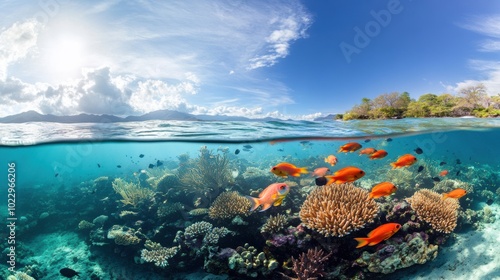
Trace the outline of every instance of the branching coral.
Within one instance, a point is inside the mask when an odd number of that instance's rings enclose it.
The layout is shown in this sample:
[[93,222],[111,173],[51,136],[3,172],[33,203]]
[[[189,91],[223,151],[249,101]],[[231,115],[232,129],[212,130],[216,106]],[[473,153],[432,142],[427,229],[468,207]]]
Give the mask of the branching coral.
[[136,208],[140,204],[145,202],[149,200],[153,197],[154,193],[151,189],[143,188],[135,184],[126,182],[120,178],[118,178],[113,181],[112,185],[115,192],[121,195],[123,199],[120,201],[125,205],[130,205]]
[[307,250],[307,253],[302,253],[297,260],[292,257],[293,266],[293,270],[297,276],[299,280],[317,279],[319,276],[324,277],[324,265],[327,260],[330,257],[331,253],[327,254],[322,250],[316,247],[316,248]]
[[187,170],[180,179],[181,182],[185,191],[189,193],[202,193],[208,190],[216,190],[222,188],[227,185],[233,183],[234,180],[231,174],[230,166],[229,165],[228,150],[218,150],[218,153],[214,153],[205,146],[200,148],[200,156],[196,159],[189,162],[193,166]]
[[141,259],[146,262],[153,262],[156,266],[164,268],[164,267],[168,266],[168,259],[172,258],[178,251],[180,249],[176,246],[169,248],[162,247],[159,243],[157,243],[147,240],[145,245],[146,249],[141,250]]
[[180,211],[184,210],[184,206],[180,203],[178,202],[174,202],[176,203],[164,203],[159,206],[158,205],[157,213],[158,217],[163,218],[161,217],[166,217],[175,213],[177,213]]
[[303,204],[300,211],[300,217],[302,222],[305,226],[318,232],[326,236],[343,236],[355,230],[362,228],[368,223],[372,222],[378,211],[378,205],[374,200],[369,198],[369,194],[366,190],[356,187],[351,183],[339,185],[334,184],[316,188],[310,193]]
[[415,210],[418,216],[426,222],[430,224],[433,229],[440,232],[449,233],[453,231],[457,224],[457,220],[459,204],[456,199],[448,199],[442,200],[441,195],[431,190],[423,189],[418,191],[411,197],[406,199],[410,204],[413,210]]
[[261,231],[263,233],[272,233],[270,234],[276,233],[283,229],[286,225],[287,223],[287,219],[285,215],[278,214],[275,216],[271,216],[267,219],[266,223],[262,226]]
[[225,192],[218,196],[209,209],[209,217],[213,219],[227,219],[235,217],[237,215],[248,215],[251,205],[250,201],[246,198],[241,196],[235,191]]

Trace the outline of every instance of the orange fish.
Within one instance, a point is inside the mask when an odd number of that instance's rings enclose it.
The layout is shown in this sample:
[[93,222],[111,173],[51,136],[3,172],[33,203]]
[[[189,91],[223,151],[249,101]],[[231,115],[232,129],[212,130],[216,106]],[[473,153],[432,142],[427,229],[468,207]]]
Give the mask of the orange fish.
[[356,167],[349,166],[341,169],[334,173],[333,175],[325,176],[328,179],[327,184],[328,185],[333,183],[340,184],[348,182],[352,182],[357,180],[365,175],[364,171]]
[[270,208],[272,205],[277,206],[281,205],[283,200],[290,191],[290,187],[284,183],[273,183],[267,187],[259,194],[259,198],[248,196],[245,197],[250,201],[252,205],[250,211],[254,211],[258,206],[262,205],[260,212],[264,211]]
[[363,247],[367,245],[369,246],[373,246],[379,243],[388,239],[398,231],[401,227],[401,225],[397,223],[387,223],[378,227],[370,232],[366,238],[354,238],[358,243],[359,244],[355,247],[358,248]]
[[340,147],[340,150],[339,148],[338,152],[342,152],[346,153],[349,152],[353,152],[361,148],[362,146],[358,143],[354,142],[350,142]]
[[392,169],[400,168],[412,165],[413,164],[417,161],[417,158],[414,156],[410,154],[406,154],[400,157],[399,157],[397,161],[393,163],[391,163],[391,166],[394,168]]
[[271,172],[278,176],[285,177],[289,176],[298,177],[302,174],[307,174],[308,172],[306,168],[299,168],[292,164],[283,162],[271,168]]
[[444,170],[440,172],[439,175],[439,176],[443,176],[442,177],[447,175],[448,174],[448,170]]
[[366,148],[362,150],[361,150],[359,154],[360,155],[366,154],[367,155],[371,155],[377,151],[375,148]]
[[319,167],[321,168],[316,168],[311,174],[311,176],[318,177],[322,177],[326,175],[330,170],[329,168],[325,167]]
[[330,164],[332,166],[336,165],[336,164],[338,161],[337,157],[334,156],[334,155],[330,155],[324,159],[325,162]]
[[384,150],[379,150],[375,152],[368,158],[373,159],[380,159],[385,157],[389,154]]
[[442,198],[443,200],[447,198],[455,198],[457,199],[462,197],[467,194],[467,192],[466,190],[461,188],[456,188],[458,189],[453,190],[448,193],[443,194]]
[[369,196],[371,198],[377,198],[390,195],[396,191],[397,191],[397,187],[393,184],[390,182],[384,182],[379,184],[378,184],[372,188],[371,192]]

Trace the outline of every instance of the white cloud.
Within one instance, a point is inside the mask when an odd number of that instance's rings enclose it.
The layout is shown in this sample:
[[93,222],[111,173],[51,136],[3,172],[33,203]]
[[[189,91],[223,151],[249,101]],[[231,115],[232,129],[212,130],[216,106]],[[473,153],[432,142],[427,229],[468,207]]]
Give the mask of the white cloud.
[[[469,62],[470,66],[484,75],[483,79],[461,81],[452,86],[454,92],[459,92],[462,88],[481,83],[485,85],[488,95],[495,95],[500,94],[500,60],[485,60],[471,59]],[[480,43],[479,51],[496,53],[500,51],[500,15],[496,15],[492,16],[478,17],[461,26],[464,28],[476,32],[489,37]],[[450,85],[445,87],[449,89]]]
[[[311,23],[311,17],[298,0],[244,1],[197,1],[193,0],[169,2],[147,1],[132,2],[118,6],[119,0],[109,0],[98,3],[60,1],[61,10],[42,27],[35,19],[16,23],[0,32],[0,102],[0,114],[9,114],[38,108],[42,113],[63,114],[91,113],[96,114],[137,114],[160,109],[171,109],[194,113],[203,111],[208,114],[245,115],[251,117],[265,115],[265,110],[281,105],[294,103],[289,90],[283,83],[265,76],[264,72],[252,70],[262,67],[269,67],[288,56],[292,42],[307,37],[306,32]],[[85,67],[81,72],[83,76],[74,75],[61,79],[60,75],[50,75],[47,66],[57,61],[47,61],[45,50],[53,49],[57,38],[69,38],[68,34],[77,35],[85,49],[80,58],[78,68]],[[71,66],[63,64],[61,69]]]
[[32,19],[27,21],[15,23],[11,26],[0,33],[0,79],[4,81],[7,77],[7,69],[9,65],[18,61],[19,60],[24,58],[35,51],[38,36],[41,26],[36,20]]

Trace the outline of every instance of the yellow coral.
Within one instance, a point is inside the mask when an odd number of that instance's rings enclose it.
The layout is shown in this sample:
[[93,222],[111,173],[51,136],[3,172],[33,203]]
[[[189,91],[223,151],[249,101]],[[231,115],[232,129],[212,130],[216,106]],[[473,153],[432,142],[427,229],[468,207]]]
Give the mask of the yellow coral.
[[120,233],[122,234],[117,234],[114,239],[115,244],[120,245],[128,246],[129,245],[134,245],[140,243],[141,239],[131,234],[125,233]]
[[213,219],[226,219],[235,217],[237,215],[245,215],[249,214],[249,210],[251,206],[250,202],[247,198],[240,196],[235,190],[230,192],[225,192],[218,196],[209,209],[209,217]]
[[410,204],[412,209],[416,211],[417,215],[426,222],[430,224],[433,229],[440,232],[449,233],[455,229],[457,222],[459,204],[456,199],[449,199],[441,200],[442,196],[436,192],[426,189],[418,190],[412,197],[406,199]]
[[302,222],[307,227],[317,231],[325,236],[343,236],[355,230],[362,228],[368,223],[372,222],[378,211],[378,205],[374,200],[369,198],[369,192],[361,188],[357,187],[350,183],[340,185],[334,184],[316,188],[308,196],[302,206],[299,214]]
[[118,178],[113,181],[112,185],[115,192],[121,195],[123,199],[120,201],[125,205],[130,205],[136,208],[139,204],[151,199],[153,197],[154,193],[152,190],[140,187],[136,184],[126,182],[120,178]]

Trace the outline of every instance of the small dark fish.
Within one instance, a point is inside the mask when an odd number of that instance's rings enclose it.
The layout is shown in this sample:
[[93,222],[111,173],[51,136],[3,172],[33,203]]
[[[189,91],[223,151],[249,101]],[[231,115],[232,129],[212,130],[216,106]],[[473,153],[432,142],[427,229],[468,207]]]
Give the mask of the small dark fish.
[[283,152],[284,150],[285,149],[280,149],[282,148],[278,149],[279,152]]
[[438,177],[433,177],[432,180],[438,182],[440,182],[442,180]]
[[461,163],[460,159],[457,159],[456,162],[456,164],[461,164]]
[[247,152],[251,150],[249,149],[248,149],[245,148],[242,150]]
[[55,177],[58,177],[59,175],[59,173],[57,173],[56,172]]
[[102,166],[98,163],[97,165],[99,169],[101,167]]
[[423,153],[423,150],[419,147],[417,147],[414,151],[416,152],[414,153],[421,154]]
[[150,169],[155,167],[155,165],[153,164],[149,164],[148,168],[150,168]]
[[364,140],[365,143],[367,143],[371,141],[371,139],[368,139]]
[[420,172],[424,170],[424,166],[421,165],[421,167],[420,165],[417,172]]
[[308,140],[304,141],[300,141],[301,144],[306,144],[310,143],[310,141],[306,141]]
[[156,166],[159,167],[163,165],[163,163],[159,160],[157,160]]
[[445,162],[440,162],[440,166],[445,165],[447,163]]
[[393,139],[391,138],[387,138],[386,141],[389,142],[393,141]]
[[142,158],[144,157],[144,154],[140,154],[139,157]]
[[492,205],[494,201],[492,200],[494,199],[488,199],[486,202],[487,205]]
[[460,175],[460,171],[459,169],[456,173],[456,176]]
[[60,270],[60,274],[65,277],[70,278],[75,277],[73,276],[78,276],[79,274],[80,273],[75,271],[75,270],[68,268],[63,268]]
[[240,150],[238,149],[236,149],[234,153],[236,154],[236,155],[240,153]]
[[247,145],[242,146],[246,149],[250,149],[253,148],[252,146],[247,144]]
[[117,168],[121,168],[122,166],[121,165],[117,165]]
[[327,181],[327,178],[323,176],[324,177],[319,177],[315,179],[315,183],[317,186],[321,186],[326,185]]

